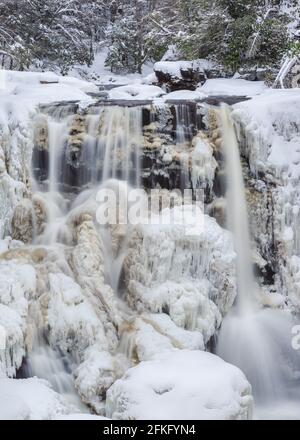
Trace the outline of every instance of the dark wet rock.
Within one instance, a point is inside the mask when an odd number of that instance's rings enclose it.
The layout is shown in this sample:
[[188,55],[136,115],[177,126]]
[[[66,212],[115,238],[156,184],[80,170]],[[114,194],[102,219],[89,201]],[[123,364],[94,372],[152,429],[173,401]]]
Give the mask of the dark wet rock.
[[159,62],[154,65],[154,71],[156,75],[158,81],[158,85],[165,88],[167,92],[171,92],[181,90],[190,90],[194,91],[198,87],[206,82],[207,77],[204,71],[197,63],[191,62]]
[[104,91],[94,92],[86,92],[87,95],[90,96],[95,99],[99,99],[101,100],[108,99],[109,95],[109,93],[103,90]]
[[88,108],[89,109],[98,107],[109,106],[131,107],[141,107],[153,104],[151,100],[122,100],[114,99],[116,100],[110,99],[106,99],[108,100],[100,100],[95,103]]

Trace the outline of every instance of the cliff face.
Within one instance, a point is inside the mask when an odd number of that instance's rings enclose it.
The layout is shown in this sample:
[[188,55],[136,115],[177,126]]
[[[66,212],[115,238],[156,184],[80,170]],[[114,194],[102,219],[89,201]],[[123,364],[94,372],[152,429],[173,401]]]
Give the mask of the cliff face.
[[249,191],[250,219],[252,234],[258,251],[263,260],[261,264],[263,279],[274,288],[276,292],[284,296],[286,301],[294,308],[299,311],[299,207],[299,166],[300,160],[299,135],[300,125],[298,108],[300,96],[298,91],[276,91],[236,106],[233,115],[236,121],[242,153],[248,165],[248,169],[246,177]]

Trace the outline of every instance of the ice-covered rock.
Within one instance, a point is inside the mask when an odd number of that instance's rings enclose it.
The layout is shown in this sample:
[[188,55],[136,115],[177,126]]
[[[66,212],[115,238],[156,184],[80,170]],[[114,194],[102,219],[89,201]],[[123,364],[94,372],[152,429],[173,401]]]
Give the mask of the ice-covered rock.
[[19,204],[15,207],[14,212],[12,219],[11,230],[12,228],[12,237],[17,240],[21,241],[25,243],[31,243],[34,235],[34,210],[33,205],[30,199],[22,199]]
[[247,177],[249,190],[250,222],[252,233],[260,253],[266,262],[267,278],[268,284],[274,284],[279,293],[285,295],[296,309],[300,311],[300,292],[299,288],[300,274],[299,258],[300,254],[299,228],[300,178],[300,92],[296,89],[291,90],[272,90],[247,102],[236,105],[233,112],[233,117],[236,122],[241,148],[249,163],[251,175]]
[[235,273],[235,255],[230,234],[219,227],[215,220],[203,214],[199,208],[194,216],[192,206],[185,206],[184,213],[181,207],[177,206],[172,209],[163,209],[160,225],[158,217],[152,225],[140,225],[136,227],[129,243],[129,251],[124,263],[125,279],[127,290],[126,297],[130,306],[139,312],[167,313],[175,324],[180,327],[201,332],[206,343],[215,332],[221,323],[222,317],[230,309],[236,296]]
[[250,419],[252,414],[252,406],[251,387],[243,374],[238,368],[226,363],[219,358],[209,353],[198,351],[177,350],[159,355],[153,360],[141,363],[128,371],[120,380],[116,381],[108,391],[106,404],[107,416],[119,420],[145,420],[149,419],[170,420],[193,420],[210,419],[241,420]]
[[4,339],[0,352],[0,361],[4,366],[7,375],[11,377],[15,375],[16,371],[21,365],[23,357],[25,354],[25,341],[27,329],[28,303],[32,294],[35,290],[36,286],[36,274],[34,269],[31,265],[19,264],[15,262],[10,262],[0,261],[0,325],[2,330],[4,330],[5,341]]

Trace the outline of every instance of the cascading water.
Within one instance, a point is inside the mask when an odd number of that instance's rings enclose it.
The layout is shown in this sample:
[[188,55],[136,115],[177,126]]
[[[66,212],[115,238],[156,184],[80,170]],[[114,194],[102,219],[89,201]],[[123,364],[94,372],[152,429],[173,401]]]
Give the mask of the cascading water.
[[181,188],[185,189],[189,188],[190,184],[189,167],[189,154],[187,148],[188,143],[192,138],[193,133],[190,115],[189,108],[187,104],[179,104],[174,106],[175,107],[176,121],[176,145],[180,153],[181,163],[180,162],[181,178]]
[[[298,352],[292,349],[291,340],[293,321],[291,314],[286,310],[265,309],[260,307],[257,300],[259,296],[259,288],[254,279],[251,260],[251,244],[248,223],[248,215],[239,149],[234,127],[228,106],[222,106],[220,113],[220,117],[223,134],[223,146],[226,160],[228,192],[227,199],[228,224],[233,233],[237,257],[237,278],[238,296],[236,306],[223,322],[218,340],[217,354],[225,360],[238,366],[246,375],[253,388],[253,392],[257,409],[258,416],[276,418],[276,412],[279,407],[285,407],[287,401],[292,402],[299,401],[299,385],[298,381],[300,360]],[[287,404],[292,407],[291,412],[296,411],[293,403]]]
[[[136,188],[140,186],[140,150],[142,143],[142,108],[110,106],[95,109],[83,117],[71,114],[67,109],[54,108],[47,118],[47,130],[48,172],[42,173],[48,177],[47,186],[41,182],[35,182],[35,187],[46,208],[47,220],[43,233],[35,237],[35,243],[50,246],[61,244],[71,245],[73,241],[72,232],[68,221],[73,214],[95,204],[98,190],[105,188],[112,189],[117,194],[119,206],[127,196],[128,185]],[[27,359],[27,375],[47,379],[55,390],[66,397],[68,401],[81,411],[86,411],[76,392],[68,360],[50,346],[43,335],[43,330],[39,330],[35,337],[32,350]],[[117,249],[113,249],[111,233],[107,228],[99,226],[98,230],[105,248],[105,261],[107,281],[117,293],[123,261],[125,257],[127,243],[126,239],[127,229],[121,235],[120,244]],[[72,202],[72,194],[65,193],[63,188],[70,188],[75,186],[80,193]]]
[[237,301],[237,307],[240,314],[246,314],[253,308],[254,304],[255,291],[257,287],[255,283],[252,267],[251,256],[251,246],[248,221],[248,217],[244,183],[238,145],[236,136],[228,107],[222,106],[220,113],[223,130],[223,143],[227,167],[227,195],[228,213],[227,220],[229,229],[233,232],[235,248],[237,253],[237,286],[239,294]]

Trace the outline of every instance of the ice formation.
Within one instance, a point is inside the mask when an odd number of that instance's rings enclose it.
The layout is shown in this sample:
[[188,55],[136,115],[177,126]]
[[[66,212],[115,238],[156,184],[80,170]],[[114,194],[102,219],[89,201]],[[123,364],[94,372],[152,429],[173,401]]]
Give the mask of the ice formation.
[[287,297],[290,304],[298,311],[300,310],[299,279],[300,268],[299,261],[299,202],[300,198],[299,187],[299,170],[300,152],[299,145],[300,121],[299,117],[300,95],[298,90],[274,90],[245,103],[236,105],[233,115],[236,122],[244,155],[249,161],[249,165],[252,173],[256,179],[249,177],[249,202],[252,208],[249,213],[256,212],[255,216],[250,215],[250,220],[252,231],[258,250],[273,273],[273,284],[278,293]]
[[[137,187],[145,176],[139,166],[139,155],[147,151],[144,161],[150,163],[149,186],[157,187],[157,197],[171,194],[167,189],[158,188],[162,182],[174,177],[172,188],[183,182],[180,167],[187,164],[184,173],[190,187],[204,189],[210,202],[214,201],[214,184],[219,165],[216,160],[216,145],[209,133],[199,129],[199,108],[193,103],[173,104],[158,98],[163,92],[157,87],[134,84],[110,92],[115,105],[99,106],[87,93],[96,91],[94,87],[82,81],[54,76],[55,84],[41,84],[48,74],[12,74],[7,75],[8,87],[4,92],[0,108],[0,205],[0,323],[6,334],[6,350],[0,350],[1,388],[11,391],[7,411],[1,407],[2,417],[34,419],[89,418],[85,413],[91,410],[99,415],[117,418],[156,417],[149,414],[148,404],[155,408],[157,399],[165,399],[160,417],[245,419],[251,417],[251,389],[243,374],[236,368],[205,352],[236,297],[235,253],[231,234],[202,210],[189,205],[182,210],[180,196],[173,207],[163,206],[162,212],[152,209],[152,225],[141,224],[128,227],[119,223],[103,229],[97,221],[97,191],[104,187],[115,189],[118,177],[122,180],[118,203],[122,203],[128,189],[126,181]],[[155,97],[153,106],[117,105],[117,99],[149,99]],[[140,394],[127,394],[127,383],[133,381],[145,396],[144,403],[137,400]],[[150,378],[159,368],[164,372],[160,384]],[[23,393],[36,394],[32,402],[18,399]],[[19,377],[37,376],[48,380],[50,384],[38,379],[15,379],[17,373]],[[122,395],[129,405],[124,409],[121,404]],[[166,388],[171,374],[173,390]],[[161,161],[161,169],[155,169],[155,160]],[[173,392],[175,397],[171,406],[168,398]],[[133,401],[138,402],[139,410],[134,409]],[[140,380],[145,375],[149,383]],[[162,223],[154,224],[160,218]]]
[[[162,212],[162,224],[142,226],[138,226],[132,235],[129,245],[129,251],[124,263],[125,279],[127,290],[126,298],[130,306],[139,312],[167,313],[175,324],[180,327],[201,332],[206,343],[221,324],[222,317],[231,307],[236,296],[235,275],[235,255],[230,234],[219,227],[215,220],[198,211],[197,216],[193,216],[193,207],[185,207],[186,223],[182,221],[182,207],[175,207],[171,210],[167,208]],[[174,224],[169,224],[166,220],[169,216],[175,220]],[[189,235],[189,227],[192,227],[192,234]]]

